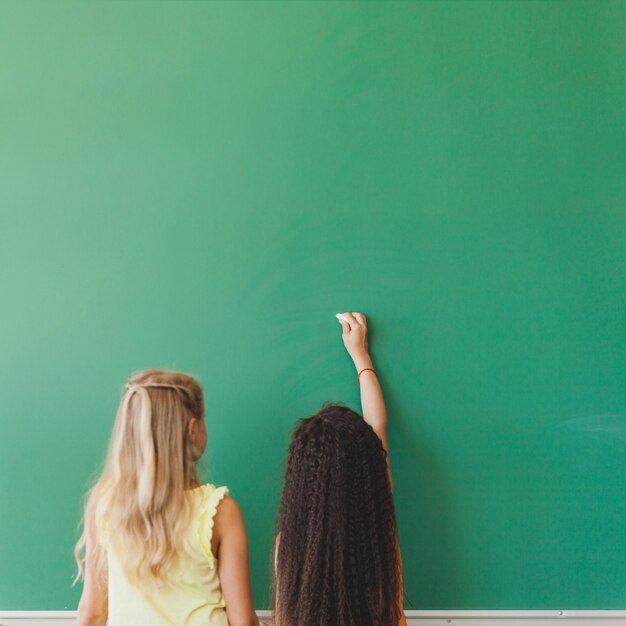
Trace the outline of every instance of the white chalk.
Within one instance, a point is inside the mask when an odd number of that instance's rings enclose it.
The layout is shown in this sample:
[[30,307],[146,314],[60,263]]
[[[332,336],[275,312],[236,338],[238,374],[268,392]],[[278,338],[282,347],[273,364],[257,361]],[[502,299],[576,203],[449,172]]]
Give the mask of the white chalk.
[[337,312],[336,317],[338,320],[348,322],[348,321],[343,314]]

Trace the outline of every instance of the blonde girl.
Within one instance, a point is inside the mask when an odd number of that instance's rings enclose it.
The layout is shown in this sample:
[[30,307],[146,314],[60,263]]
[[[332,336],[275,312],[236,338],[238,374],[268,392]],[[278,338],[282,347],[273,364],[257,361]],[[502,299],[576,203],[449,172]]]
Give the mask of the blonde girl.
[[147,370],[130,377],[119,406],[104,471],[89,494],[84,517],[84,532],[76,547],[79,574],[84,576],[83,592],[78,609],[78,626],[119,626],[257,626],[250,585],[247,535],[241,511],[226,489],[209,484],[200,484],[196,464],[204,452],[207,441],[203,393],[197,381],[191,375],[167,370]]

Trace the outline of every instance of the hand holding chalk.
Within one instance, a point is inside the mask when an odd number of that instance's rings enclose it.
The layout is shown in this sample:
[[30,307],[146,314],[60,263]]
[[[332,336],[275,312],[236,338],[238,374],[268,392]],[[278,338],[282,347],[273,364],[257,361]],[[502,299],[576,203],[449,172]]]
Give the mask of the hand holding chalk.
[[360,313],[354,312],[336,313],[336,318],[342,326],[343,331],[342,336],[345,347],[355,363],[364,359],[369,359],[368,351],[367,330],[367,324],[365,316]]

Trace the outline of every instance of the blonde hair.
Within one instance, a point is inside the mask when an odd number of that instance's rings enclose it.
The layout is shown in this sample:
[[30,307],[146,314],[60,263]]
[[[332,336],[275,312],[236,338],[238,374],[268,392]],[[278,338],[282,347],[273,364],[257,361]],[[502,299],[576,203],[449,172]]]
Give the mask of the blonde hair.
[[[177,554],[184,550],[183,535],[190,522],[191,506],[188,489],[198,484],[197,455],[188,436],[188,426],[191,418],[204,419],[204,401],[201,386],[191,375],[174,371],[153,369],[143,371],[130,377],[119,406],[103,472],[88,494],[85,515],[92,510],[99,543],[114,545],[131,580],[141,582],[167,582],[169,568],[174,564]],[[86,528],[75,547],[79,578],[83,574],[84,552],[86,545]],[[95,573],[103,577],[106,567],[104,550],[100,546],[95,552]]]

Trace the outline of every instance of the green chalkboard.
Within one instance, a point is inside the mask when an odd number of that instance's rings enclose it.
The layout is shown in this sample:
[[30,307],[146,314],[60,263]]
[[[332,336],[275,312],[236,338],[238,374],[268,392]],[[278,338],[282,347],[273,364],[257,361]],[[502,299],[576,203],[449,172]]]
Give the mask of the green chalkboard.
[[340,342],[336,311],[361,309],[371,317],[373,354],[389,401],[392,457],[407,593],[415,609],[626,609],[626,176],[626,2],[30,2],[0,3],[0,495],[0,610],[74,608],[80,590],[70,588],[81,495],[101,463],[123,383],[130,372],[153,366],[195,372],[205,387],[209,436],[206,478],[229,486],[248,518],[256,605],[267,607],[269,558],[283,459],[292,424],[329,399],[359,405],[354,373]]

